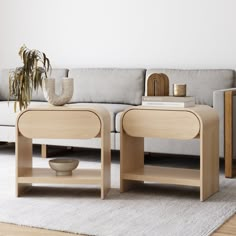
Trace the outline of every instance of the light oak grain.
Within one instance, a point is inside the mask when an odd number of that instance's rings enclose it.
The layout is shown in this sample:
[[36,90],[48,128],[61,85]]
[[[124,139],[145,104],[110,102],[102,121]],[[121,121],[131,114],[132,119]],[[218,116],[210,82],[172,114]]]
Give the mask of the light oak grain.
[[225,122],[225,134],[224,138],[225,142],[224,144],[225,156],[225,176],[231,178],[234,176],[236,176],[236,166],[233,165],[233,154],[234,142],[233,131],[234,127],[233,116],[233,97],[236,96],[236,92],[235,90],[231,91],[233,90],[229,91],[226,91],[225,94],[225,113],[224,111],[225,117],[224,116]]
[[47,158],[48,154],[47,145],[46,144],[42,144],[41,147],[41,157],[43,158]]
[[89,139],[98,136],[101,127],[99,118],[96,114],[91,111],[80,111],[82,112],[68,110],[52,111],[53,110],[43,111],[26,111],[18,118],[18,124],[19,132],[23,134],[28,138],[32,138],[37,136],[37,138],[59,139],[63,138],[68,139],[75,139],[79,138],[84,139]]
[[[200,186],[200,199],[202,202],[219,190],[219,119],[215,110],[207,106],[202,105],[198,105],[190,108],[165,108],[141,106],[127,109],[123,114],[121,118],[121,135],[120,139],[121,145],[121,192],[127,191],[128,189],[132,188],[136,181],[153,181],[171,184],[179,184],[196,186]],[[180,175],[181,171],[166,168],[166,169],[155,167],[144,167],[143,159],[144,151],[143,137],[173,138],[178,139],[187,139],[200,138],[200,170],[196,171],[189,171],[183,170],[183,174]]]
[[16,184],[16,196],[18,196],[22,194],[28,190],[32,185],[31,183],[24,184],[22,183],[18,183],[18,176],[22,176],[27,170],[32,169],[32,139],[29,139],[20,134],[18,129],[16,127],[16,144],[15,148],[16,152]]
[[[16,195],[19,196],[23,194],[32,183],[55,184],[98,184],[101,188],[101,198],[104,199],[110,188],[110,116],[109,112],[102,107],[96,106],[97,107],[91,106],[87,107],[83,106],[67,106],[63,107],[43,106],[32,107],[20,113],[17,120],[16,131]],[[79,168],[78,170],[74,171],[72,176],[56,176],[54,172],[48,168],[49,169],[40,169],[32,166],[32,138],[64,138],[75,139],[94,138],[97,137],[101,137],[101,166],[100,170],[84,170]]]
[[135,181],[123,178],[123,174],[125,173],[129,173],[136,170],[137,169],[143,168],[144,164],[144,157],[143,153],[144,147],[144,138],[142,137],[132,137],[128,135],[124,132],[121,132],[120,143],[121,146],[120,149],[120,191],[123,192],[127,191],[132,188],[143,183],[143,181]]
[[200,172],[199,170],[195,170],[179,168],[172,168],[153,166],[145,166],[139,169],[136,169],[130,172],[125,172],[122,176],[123,179],[132,180],[163,183],[168,184],[178,185],[195,186],[200,186]]
[[29,227],[25,226],[21,226],[12,224],[0,223],[0,235],[3,236],[76,236],[74,235],[80,236],[84,236],[80,234],[78,234],[68,233],[60,231],[49,230],[37,228]]
[[231,236],[236,235],[236,215],[234,215],[213,233],[211,236]]
[[96,184],[100,185],[101,183],[101,170],[97,169],[82,169],[82,168],[74,170],[72,176],[55,176],[55,171],[52,170],[47,168],[31,168],[33,169],[25,170],[25,171],[23,176],[19,177],[18,178],[18,183],[40,183],[47,184],[45,183],[52,184]]
[[191,139],[196,137],[199,133],[199,121],[197,117],[191,112],[185,111],[168,111],[160,110],[156,109],[156,110],[140,109],[138,110],[134,109],[126,112],[123,118],[123,127],[126,133],[131,136],[138,137],[154,137],[161,138],[184,139]]

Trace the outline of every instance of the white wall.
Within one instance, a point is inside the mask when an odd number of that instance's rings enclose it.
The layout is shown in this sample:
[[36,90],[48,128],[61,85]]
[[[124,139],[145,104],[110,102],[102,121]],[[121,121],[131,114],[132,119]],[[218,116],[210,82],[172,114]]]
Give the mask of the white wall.
[[24,43],[30,48],[34,48],[44,51],[50,59],[53,67],[137,67],[202,68],[236,68],[236,0],[231,0],[0,0],[0,68],[20,66],[20,60],[17,55],[19,47]]

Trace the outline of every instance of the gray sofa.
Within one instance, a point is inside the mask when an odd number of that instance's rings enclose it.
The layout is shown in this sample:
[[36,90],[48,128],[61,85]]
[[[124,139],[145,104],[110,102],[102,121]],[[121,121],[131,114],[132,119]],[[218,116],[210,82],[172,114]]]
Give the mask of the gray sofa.
[[[111,148],[114,150],[120,150],[120,118],[122,111],[128,107],[141,104],[141,98],[146,92],[146,84],[148,76],[153,73],[165,73],[169,77],[170,83],[170,96],[172,93],[172,83],[187,83],[187,95],[195,97],[198,104],[206,104],[216,109],[220,117],[220,157],[224,157],[225,115],[225,108],[224,95],[226,90],[235,90],[236,80],[234,70],[186,70],[164,69],[97,69],[93,68],[85,69],[80,68],[78,69],[53,69],[51,77],[57,78],[58,83],[62,77],[69,77],[74,78],[74,93],[71,102],[75,104],[90,103],[101,105],[108,109],[112,117],[111,128]],[[8,103],[8,74],[9,70],[2,70],[0,74],[0,109],[1,113],[0,120],[0,141],[11,142],[15,142],[15,132],[14,128],[16,115],[13,110],[13,102]],[[163,153],[193,155],[199,155],[199,141],[194,139],[189,141],[166,140],[147,138],[145,140],[145,152]],[[99,139],[87,140],[49,140],[44,139],[33,141],[37,144],[42,144],[68,146],[95,148],[99,148]],[[37,104],[45,101],[42,91],[33,94],[31,105]],[[236,136],[236,128],[232,131]],[[232,156],[236,155],[235,151]]]

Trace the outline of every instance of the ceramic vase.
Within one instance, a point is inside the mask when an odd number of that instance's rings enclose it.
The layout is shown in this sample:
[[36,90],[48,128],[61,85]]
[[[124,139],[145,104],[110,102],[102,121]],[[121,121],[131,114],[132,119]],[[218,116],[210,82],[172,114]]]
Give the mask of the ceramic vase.
[[74,79],[65,77],[61,80],[62,82],[62,90],[61,94],[56,94],[56,90],[55,79],[53,78],[44,79],[43,82],[43,91],[45,99],[51,104],[55,106],[60,106],[64,105],[70,101],[73,95],[73,80]]

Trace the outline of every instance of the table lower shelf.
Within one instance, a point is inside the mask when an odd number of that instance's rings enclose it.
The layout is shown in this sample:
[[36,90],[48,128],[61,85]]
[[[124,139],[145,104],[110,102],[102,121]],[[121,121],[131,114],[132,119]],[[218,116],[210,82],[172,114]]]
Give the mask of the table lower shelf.
[[26,184],[28,183],[57,184],[90,184],[101,185],[102,180],[101,175],[101,170],[99,169],[80,169],[74,170],[72,176],[56,176],[55,171],[52,170],[48,168],[33,168],[26,171],[25,171],[24,175],[17,178],[17,182]]
[[145,181],[150,182],[156,182],[161,183],[178,185],[195,186],[200,186],[200,171],[198,170],[193,169],[175,168],[164,167],[154,166],[144,166],[144,167],[133,171],[122,174],[122,179],[125,180]]

